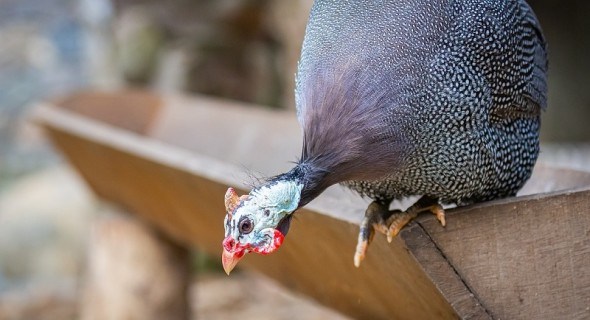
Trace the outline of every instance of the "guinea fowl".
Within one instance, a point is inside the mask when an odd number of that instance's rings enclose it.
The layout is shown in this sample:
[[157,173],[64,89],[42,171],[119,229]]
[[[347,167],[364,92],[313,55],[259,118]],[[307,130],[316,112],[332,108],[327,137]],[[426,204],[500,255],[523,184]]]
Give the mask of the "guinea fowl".
[[[282,244],[294,212],[314,199],[328,187],[340,183],[374,200],[367,209],[361,225],[354,263],[358,267],[375,232],[383,232],[390,240],[420,212],[432,212],[445,225],[443,204],[461,205],[515,195],[530,176],[539,152],[540,113],[546,106],[546,45],[538,22],[531,8],[522,0],[412,0],[370,1],[316,0],[310,14],[296,77],[296,98],[297,114],[303,133],[302,155],[292,170],[269,179],[246,195],[239,197],[231,187],[225,196],[226,214],[222,262],[227,274],[247,252],[272,253]],[[415,195],[422,197],[405,211],[388,209],[392,201]]]

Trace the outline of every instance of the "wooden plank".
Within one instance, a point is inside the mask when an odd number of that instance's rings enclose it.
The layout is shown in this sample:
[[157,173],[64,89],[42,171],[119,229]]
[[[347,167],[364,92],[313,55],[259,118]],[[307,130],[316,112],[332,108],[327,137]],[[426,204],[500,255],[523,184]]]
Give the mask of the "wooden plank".
[[153,123],[158,117],[158,112],[163,108],[163,102],[158,95],[146,91],[126,89],[115,93],[87,91],[79,92],[56,100],[51,103],[54,105],[59,105],[61,108],[72,111],[80,115],[84,115],[115,127],[124,128],[127,130],[138,133],[146,133],[150,128]]
[[408,248],[447,300],[462,319],[492,319],[489,311],[484,308],[474,294],[466,285],[453,267],[420,224],[412,224],[403,230],[400,234]]
[[299,126],[292,112],[282,112],[266,108],[262,108],[250,105],[230,102],[226,100],[200,97],[195,99],[179,96],[168,96],[163,99],[165,106],[158,113],[158,117],[148,134],[150,138],[187,150],[193,150],[202,155],[221,160],[225,163],[238,167],[242,167],[242,171],[251,170],[266,175],[273,175],[289,169],[300,154],[302,140]]
[[[130,135],[112,128],[104,128],[99,124],[72,114],[59,113],[45,109],[38,112],[50,136],[100,196],[120,204],[130,211],[139,213],[179,241],[196,246],[214,255],[220,255],[223,232],[222,219],[225,211],[219,197],[229,185],[244,186],[239,182],[231,179],[240,169],[231,169],[215,162],[135,135]],[[353,268],[352,260],[358,229],[358,225],[317,212],[312,208],[299,211],[285,244],[278,253],[266,257],[251,255],[242,261],[244,267],[260,271],[289,287],[312,297],[324,304],[353,317],[377,319],[454,319],[458,316],[406,249],[401,238],[389,245],[381,236],[372,244],[371,254],[360,269]]]
[[495,319],[590,319],[590,189],[586,188],[581,191],[524,197],[521,201],[508,203],[500,201],[451,211],[448,215],[446,228],[441,228],[434,219],[426,218],[420,223],[464,281]]
[[[513,198],[450,211],[446,230],[434,224],[429,217],[421,217],[419,224],[407,229],[390,245],[379,235],[371,246],[367,260],[360,269],[354,269],[351,262],[360,220],[368,202],[338,188],[331,188],[299,213],[283,248],[276,254],[266,257],[251,255],[244,260],[244,267],[264,272],[289,287],[309,295],[321,302],[354,317],[381,319],[469,318],[480,319],[510,315],[544,314],[551,305],[532,301],[530,290],[525,292],[526,306],[518,309],[511,294],[538,281],[551,283],[551,273],[544,277],[512,272],[516,268],[532,268],[529,263],[559,264],[565,252],[570,252],[575,272],[580,272],[583,285],[589,288],[583,268],[590,269],[581,233],[588,225],[586,220],[573,216],[568,220],[571,225],[580,222],[572,243],[559,242],[559,250],[547,249],[560,235],[572,231],[567,223],[554,224],[555,230],[547,226],[551,212],[543,211],[543,196]],[[295,158],[299,148],[299,130],[293,114],[265,111],[203,98],[164,97],[156,110],[147,110],[154,116],[142,116],[136,124],[110,122],[106,124],[92,120],[92,109],[85,110],[86,117],[48,104],[37,109],[36,117],[97,193],[138,213],[177,239],[215,254],[221,252],[223,205],[219,200],[229,185],[246,190],[243,165],[270,176],[290,167],[287,161]],[[590,175],[568,170],[558,171],[540,166],[523,193],[568,189],[590,185]],[[588,305],[583,288],[562,286],[558,289],[546,291],[559,296],[562,305]],[[569,216],[573,210],[587,204],[579,194],[565,191],[548,197],[576,198],[578,202],[561,201],[562,207],[545,206],[554,210],[559,208]],[[533,219],[526,203],[536,197],[540,203],[536,208],[546,220]],[[535,251],[525,250],[516,244],[528,238],[539,240]],[[482,236],[501,230],[498,225],[511,231],[497,234],[506,238],[503,242]],[[577,307],[566,307],[562,315],[586,315]],[[491,243],[515,250],[491,253]],[[127,117],[116,103],[110,103],[111,108],[117,108],[118,117]],[[518,275],[519,281],[506,276],[505,269]],[[499,225],[498,220],[516,222],[510,226]],[[572,273],[561,272],[558,278],[573,277]],[[516,259],[514,253],[526,255],[526,259]],[[550,300],[546,292],[535,292]],[[538,308],[537,313],[529,312],[532,307]],[[499,267],[485,270],[486,265]],[[499,287],[491,286],[497,280]],[[474,215],[463,212],[480,212]],[[550,234],[543,236],[540,230]]]

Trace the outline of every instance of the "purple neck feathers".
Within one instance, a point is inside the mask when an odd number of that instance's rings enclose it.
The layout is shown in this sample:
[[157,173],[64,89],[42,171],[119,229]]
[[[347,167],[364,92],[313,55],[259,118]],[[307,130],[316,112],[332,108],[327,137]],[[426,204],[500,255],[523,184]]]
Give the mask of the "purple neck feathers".
[[314,73],[314,77],[306,79],[304,88],[299,88],[298,97],[298,117],[303,129],[303,145],[301,158],[293,169],[286,173],[272,178],[270,182],[287,179],[301,182],[303,186],[299,207],[306,205],[331,185],[350,180],[376,180],[394,172],[401,164],[408,149],[403,137],[404,130],[403,123],[411,123],[396,107],[399,103],[392,99],[391,88],[375,79],[368,79],[361,70],[342,68],[349,71],[345,75],[321,69]]
[[[376,180],[392,172],[403,163],[401,161],[408,150],[404,137],[405,128],[403,123],[412,123],[407,118],[413,115],[403,113],[401,94],[396,94],[390,84],[377,78],[370,78],[361,69],[348,66],[340,68],[319,68],[299,84],[303,87],[298,88],[298,117],[303,129],[304,141],[300,163],[310,168],[314,176],[322,179],[317,185],[324,189],[330,185],[349,180]],[[346,70],[345,74],[336,70]]]

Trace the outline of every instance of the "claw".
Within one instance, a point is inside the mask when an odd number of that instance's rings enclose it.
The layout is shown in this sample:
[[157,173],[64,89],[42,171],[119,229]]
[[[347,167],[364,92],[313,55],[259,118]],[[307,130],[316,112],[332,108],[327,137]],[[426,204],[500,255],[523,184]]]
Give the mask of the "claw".
[[372,215],[366,215],[361,224],[357,242],[357,246],[355,252],[354,259],[354,263],[355,267],[359,267],[361,262],[364,258],[366,254],[366,251],[375,234],[374,229],[372,221],[375,217]]
[[443,207],[439,204],[437,204],[432,207],[431,207],[430,211],[435,215],[437,219],[444,228],[446,225],[445,213]]
[[362,260],[364,260],[366,253],[366,252],[368,245],[368,241],[364,240],[361,239],[361,235],[359,233],[359,238],[354,256],[354,266],[359,269]]

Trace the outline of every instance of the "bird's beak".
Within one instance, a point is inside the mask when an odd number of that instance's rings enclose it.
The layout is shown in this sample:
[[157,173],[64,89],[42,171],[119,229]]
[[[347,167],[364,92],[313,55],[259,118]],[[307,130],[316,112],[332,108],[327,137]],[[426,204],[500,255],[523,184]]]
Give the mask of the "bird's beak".
[[279,230],[270,228],[269,229],[272,233],[271,241],[261,246],[252,247],[248,244],[241,244],[233,239],[231,236],[227,236],[223,241],[222,264],[226,274],[230,274],[239,261],[243,258],[246,253],[255,252],[264,255],[270,254],[278,249],[284,241],[285,236]]
[[231,252],[227,250],[224,247],[222,255],[222,262],[224,270],[225,271],[228,276],[234,268],[244,255],[239,252]]
[[229,236],[224,239],[223,243],[222,262],[223,267],[228,276],[237,264],[243,257],[247,251],[247,246],[242,245],[236,241],[230,236]]

